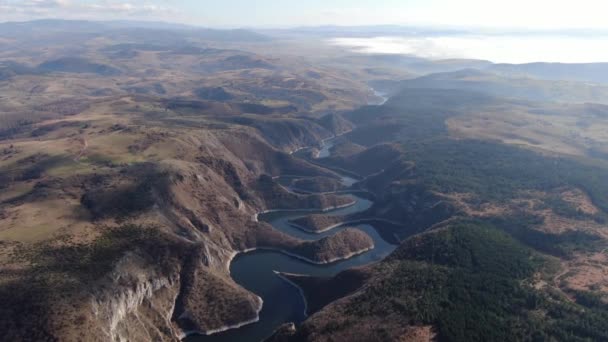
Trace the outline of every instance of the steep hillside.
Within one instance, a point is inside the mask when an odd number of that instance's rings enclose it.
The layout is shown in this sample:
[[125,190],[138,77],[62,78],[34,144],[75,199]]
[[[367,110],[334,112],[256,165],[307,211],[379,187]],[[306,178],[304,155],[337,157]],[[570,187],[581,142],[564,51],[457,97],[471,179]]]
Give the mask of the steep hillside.
[[366,177],[383,171],[382,167],[388,165],[400,156],[402,152],[398,145],[384,144],[377,145],[358,153],[346,156],[337,155],[322,159],[319,162],[323,164],[347,170],[353,171],[364,177]]
[[606,94],[608,94],[608,87],[601,85],[586,84],[568,80],[560,80],[559,76],[556,80],[542,80],[526,77],[529,75],[514,73],[505,73],[501,76],[487,71],[481,71],[473,69],[466,69],[458,71],[445,73],[434,74],[400,82],[399,87],[404,88],[458,89],[476,91],[496,96],[516,98],[535,101],[551,101],[577,103],[593,102],[598,103],[606,103]]
[[[75,340],[85,338],[95,340],[146,340],[153,335],[162,340],[173,340],[192,330],[213,331],[234,323],[255,319],[260,308],[259,298],[238,286],[229,276],[227,266],[236,251],[257,248],[288,250],[301,257],[324,262],[358,253],[364,248],[365,238],[347,233],[324,241],[320,248],[283,234],[268,225],[254,220],[256,212],[291,205],[298,208],[322,209],[351,204],[353,199],[334,195],[298,195],[285,192],[270,176],[295,173],[334,177],[332,172],[293,157],[282,150],[309,141],[316,144],[315,135],[305,130],[301,136],[281,136],[283,146],[270,144],[274,136],[270,128],[260,130],[235,124],[223,125],[202,120],[197,125],[177,120],[180,116],[171,111],[161,111],[163,117],[142,121],[149,113],[141,108],[153,108],[157,102],[129,96],[100,102],[77,113],[26,126],[14,138],[0,140],[2,187],[0,202],[0,238],[6,248],[1,259],[3,270],[11,270],[11,275],[2,278],[0,296],[7,305],[0,312],[1,329],[9,339],[18,340],[25,338]],[[303,121],[291,122],[295,130],[315,124]],[[140,319],[147,323],[135,324]]]
[[530,63],[521,65],[507,64],[498,64],[490,66],[487,70],[509,77],[528,77],[552,80],[561,80],[596,83],[608,83],[608,63],[569,64],[561,63]]
[[[9,341],[100,341],[259,340],[277,328],[273,341],[518,341],[608,341],[608,110],[600,65],[535,65],[502,66],[479,60],[427,60],[412,56],[354,54],[313,39],[303,40],[268,30],[281,38],[274,39],[246,30],[213,30],[150,22],[45,21],[0,24],[0,332]],[[385,92],[392,96],[385,102],[378,101]]]
[[319,124],[331,132],[335,135],[340,135],[348,132],[353,130],[354,126],[352,123],[347,120],[342,116],[337,114],[329,114],[319,119]]
[[[559,294],[539,291],[537,283],[550,278],[549,274],[543,272],[548,262],[493,227],[474,223],[453,225],[409,239],[389,258],[383,262],[365,269],[364,284],[356,292],[330,304],[312,316],[298,330],[275,336],[269,340],[308,341],[352,340],[361,341],[379,338],[390,340],[406,339],[417,341],[435,339],[451,341],[458,340],[492,340],[567,339],[571,340],[602,339],[608,321],[601,309],[571,303]],[[318,282],[300,281],[297,277],[292,280],[306,286],[306,293],[313,297],[334,281],[347,281],[351,278],[348,274],[362,271],[347,271],[336,279]]]
[[[497,115],[484,114],[486,124],[478,129],[486,140],[454,139],[446,136],[453,128],[451,123],[478,112],[506,113],[508,108],[527,109],[531,115],[549,115],[554,118],[582,112],[597,124],[603,123],[602,105],[560,106],[526,103],[460,91],[411,89],[403,91],[383,106],[370,106],[348,114],[358,128],[345,138],[369,146],[366,151],[342,156],[344,165],[354,163],[367,152],[374,155],[375,142],[389,142],[400,145],[395,154],[372,164],[383,170],[362,180],[355,186],[373,192],[377,198],[366,215],[403,223],[404,227],[392,232],[403,239],[397,251],[380,265],[345,272],[334,278],[308,278],[303,276],[285,275],[301,286],[315,313],[300,326],[282,327],[271,340],[293,341],[368,340],[377,338],[419,340],[508,340],[545,339],[568,340],[602,339],[607,320],[605,314],[606,282],[599,275],[606,271],[606,231],[605,164],[602,157],[573,157],[547,145],[537,144],[537,148],[496,142],[491,123],[502,119]],[[313,230],[330,226],[337,221],[320,215],[311,215],[292,222]],[[368,134],[380,127],[392,127],[391,134],[381,133],[371,140]]]

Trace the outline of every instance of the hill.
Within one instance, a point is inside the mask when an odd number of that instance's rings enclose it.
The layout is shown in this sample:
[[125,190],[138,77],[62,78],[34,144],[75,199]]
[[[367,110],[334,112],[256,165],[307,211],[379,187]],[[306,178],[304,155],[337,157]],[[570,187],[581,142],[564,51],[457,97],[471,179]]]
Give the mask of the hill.
[[84,58],[70,57],[69,57],[46,61],[38,66],[37,69],[43,72],[61,72],[84,73],[93,73],[102,76],[115,76],[121,74],[120,70],[114,67],[107,65],[93,62]]
[[[252,329],[263,334],[291,320],[274,338],[293,341],[476,340],[606,340],[608,306],[608,105],[583,101],[604,101],[605,86],[569,80],[545,80],[526,76],[506,77],[489,71],[490,62],[475,60],[432,61],[410,56],[356,55],[313,40],[267,39],[249,31],[208,30],[155,23],[46,21],[9,25],[0,40],[0,299],[0,331],[6,340],[176,341],[193,332],[216,335],[184,339],[247,340]],[[298,292],[285,278],[300,286],[307,300],[307,319]],[[380,106],[376,90],[392,90],[390,98]],[[316,277],[273,272],[294,267]],[[355,229],[334,226],[342,222],[356,225]],[[294,311],[284,313],[288,301]]]
[[78,34],[111,35],[119,34],[134,37],[148,35],[148,39],[152,38],[154,34],[161,35],[171,34],[182,39],[186,37],[202,39],[211,41],[230,42],[259,42],[271,40],[266,36],[246,29],[230,29],[222,30],[218,29],[202,28],[186,25],[161,22],[135,21],[94,21],[50,19],[44,19],[22,22],[10,22],[0,23],[0,36],[13,37],[23,36],[30,37],[37,35],[52,35],[80,33]]
[[599,103],[606,103],[606,96],[608,92],[608,86],[586,84],[573,81],[557,81],[541,80],[529,77],[534,75],[520,74],[515,72],[509,73],[503,72],[503,76],[485,71],[473,69],[465,69],[453,72],[433,74],[414,79],[401,82],[398,87],[403,88],[459,89],[485,93],[496,96],[515,98],[534,101],[580,103],[592,102]]
[[490,66],[485,70],[512,78],[527,77],[550,80],[562,80],[593,83],[608,83],[608,63],[567,64],[563,63],[529,63],[527,64],[498,64]]
[[[380,264],[365,269],[364,286],[327,306],[313,315],[297,330],[277,335],[268,340],[307,341],[353,340],[360,341],[374,339],[397,340],[401,338],[418,341],[433,339],[452,341],[481,340],[511,340],[544,339],[571,340],[604,339],[607,319],[601,309],[571,304],[558,294],[546,294],[535,288],[533,275],[546,261],[495,228],[474,223],[453,225],[406,240],[393,255]],[[313,283],[292,277],[293,281],[308,285],[305,290],[308,294],[320,291],[330,280]],[[354,278],[347,275],[358,271],[345,271],[338,279],[344,281]],[[548,276],[541,273],[541,279]]]

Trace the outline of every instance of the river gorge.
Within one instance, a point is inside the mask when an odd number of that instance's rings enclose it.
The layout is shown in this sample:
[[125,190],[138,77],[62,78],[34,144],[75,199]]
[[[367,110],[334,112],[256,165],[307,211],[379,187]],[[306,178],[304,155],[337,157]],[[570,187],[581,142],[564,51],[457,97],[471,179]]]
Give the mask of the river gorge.
[[[268,250],[257,250],[247,251],[237,254],[230,264],[230,276],[240,285],[259,296],[263,301],[258,320],[254,322],[243,322],[242,326],[209,335],[193,335],[186,337],[186,341],[208,342],[225,341],[260,341],[268,337],[281,325],[288,322],[301,323],[307,316],[306,301],[299,287],[279,275],[282,273],[290,273],[321,277],[331,277],[346,269],[365,265],[382,260],[396,248],[395,240],[388,242],[373,225],[376,223],[344,224],[320,233],[311,233],[295,227],[290,221],[308,215],[318,213],[343,216],[362,212],[372,207],[372,201],[359,192],[346,190],[339,193],[346,193],[355,201],[352,205],[327,211],[295,210],[280,210],[259,214],[256,219],[267,222],[277,229],[294,237],[308,241],[321,239],[350,227],[363,231],[373,239],[373,249],[360,251],[351,257],[324,264],[314,263],[282,251]],[[330,151],[336,138],[323,141],[319,158],[330,157]],[[343,185],[350,187],[357,181],[343,174],[341,180]]]

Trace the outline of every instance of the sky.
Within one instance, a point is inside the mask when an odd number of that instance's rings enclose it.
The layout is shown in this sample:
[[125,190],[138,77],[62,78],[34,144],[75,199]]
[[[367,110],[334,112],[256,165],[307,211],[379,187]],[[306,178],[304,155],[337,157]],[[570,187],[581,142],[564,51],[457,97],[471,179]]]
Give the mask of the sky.
[[0,21],[22,21],[45,18],[100,20],[133,20],[160,21],[219,28],[285,28],[333,25],[350,26],[391,25],[415,26],[434,28],[465,29],[466,34],[453,35],[354,37],[337,37],[327,40],[329,44],[337,45],[363,53],[384,53],[411,54],[429,58],[470,58],[485,59],[497,62],[519,63],[541,61],[564,62],[608,62],[608,0],[230,0],[0,0]]
[[441,27],[472,27],[526,29],[608,29],[608,22],[605,18],[608,11],[608,0],[578,0],[574,1],[554,0],[349,0],[0,0],[0,21],[18,21],[42,18],[54,18],[103,20],[122,19],[166,21],[213,27],[281,27],[335,25],[377,25],[381,24],[418,25]]

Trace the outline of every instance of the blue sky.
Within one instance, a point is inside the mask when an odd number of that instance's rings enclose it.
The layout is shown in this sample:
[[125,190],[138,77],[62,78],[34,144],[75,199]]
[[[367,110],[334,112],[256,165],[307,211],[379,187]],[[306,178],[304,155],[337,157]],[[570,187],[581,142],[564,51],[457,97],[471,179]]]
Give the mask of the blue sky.
[[40,18],[96,19],[100,20],[119,19],[158,20],[187,23],[203,26],[230,27],[281,27],[331,25],[366,25],[389,24],[472,27],[524,28],[533,29],[546,28],[550,29],[565,28],[597,28],[608,29],[608,22],[605,18],[608,8],[604,0],[503,0],[337,0],[0,0],[0,21],[25,20]]

